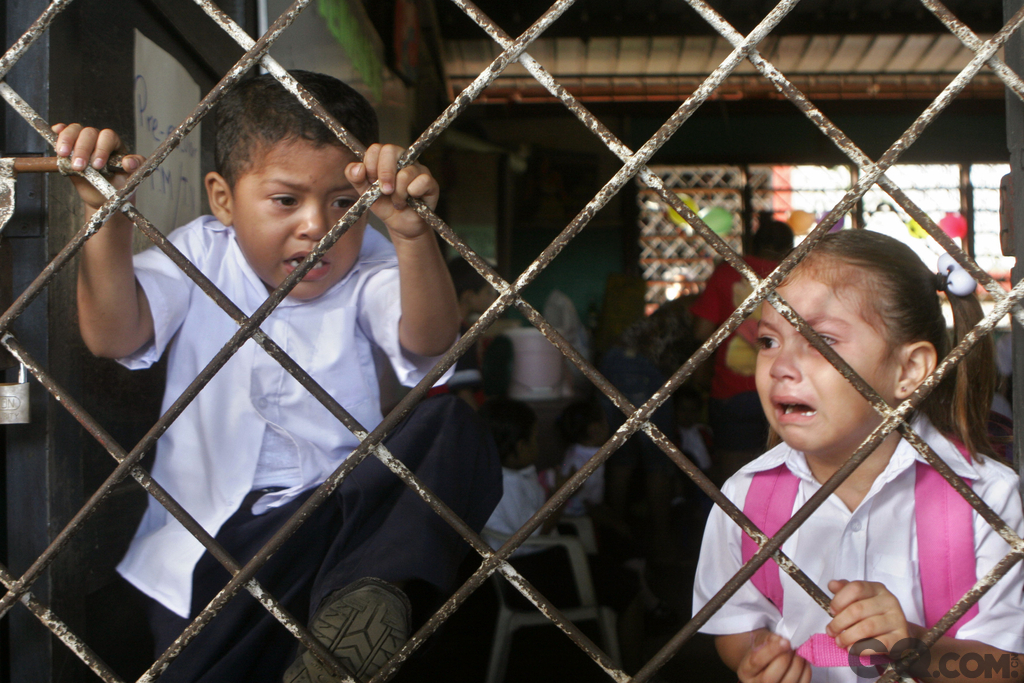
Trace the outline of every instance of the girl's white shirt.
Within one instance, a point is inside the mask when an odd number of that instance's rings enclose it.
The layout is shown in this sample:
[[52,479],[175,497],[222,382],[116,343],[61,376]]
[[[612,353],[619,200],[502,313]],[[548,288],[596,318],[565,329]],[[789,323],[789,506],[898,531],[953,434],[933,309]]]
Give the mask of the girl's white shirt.
[[[857,509],[852,511],[833,493],[783,545],[782,549],[828,596],[827,583],[834,579],[880,581],[897,597],[909,623],[923,624],[923,606],[918,568],[918,552],[914,504],[915,462],[925,460],[902,438],[889,462]],[[823,633],[831,617],[785,573],[781,571],[784,615],[748,581],[703,626],[700,631],[716,635],[735,634],[765,628],[790,640],[796,648],[816,633]],[[925,418],[916,418],[911,426],[1019,536],[1024,534],[1018,476],[1011,469],[991,459],[970,463]],[[979,600],[979,614],[959,630],[958,639],[976,640],[1010,652],[1024,653],[1024,577],[1020,562]],[[716,505],[707,522],[694,585],[693,612],[697,613],[741,567],[741,529]],[[820,488],[801,453],[782,443],[738,471],[723,487],[722,491],[741,511],[754,474],[785,464],[800,481],[793,509],[794,513]],[[1010,550],[1010,546],[975,512],[973,516],[978,578],[984,577]],[[860,680],[850,668],[814,668],[812,681],[853,682]]]

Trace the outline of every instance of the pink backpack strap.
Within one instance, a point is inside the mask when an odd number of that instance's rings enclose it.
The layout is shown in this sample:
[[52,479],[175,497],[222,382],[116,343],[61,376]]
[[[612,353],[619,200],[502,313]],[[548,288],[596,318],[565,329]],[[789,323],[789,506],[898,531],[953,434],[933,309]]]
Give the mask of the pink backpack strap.
[[[919,569],[924,607],[925,627],[932,628],[942,616],[974,586],[977,580],[972,507],[935,469],[925,463],[916,462],[915,517],[917,533]],[[961,626],[978,614],[978,606],[976,602],[945,634],[954,637]],[[969,462],[971,457],[962,446],[957,445]]]
[[[799,486],[799,479],[783,464],[773,469],[756,473],[753,478],[744,503],[743,511],[752,522],[768,536],[774,536],[791,517]],[[797,654],[816,667],[834,667],[849,666],[849,657],[847,652],[837,646],[834,639],[824,634],[815,634],[797,649]],[[751,579],[754,586],[776,606],[781,614],[783,606],[783,593],[779,566],[774,559],[770,559],[757,570]],[[744,564],[760,549],[756,542],[744,533],[742,537],[741,554]]]
[[[938,472],[926,464],[917,462],[915,473],[915,518],[917,530],[919,571],[922,588],[926,626],[930,628],[976,583],[976,564],[973,529],[973,509]],[[754,474],[742,509],[749,519],[768,536],[774,536],[791,516],[800,480],[784,465]],[[848,666],[848,653],[836,646],[834,640],[823,634],[815,634],[796,651],[814,666],[825,667]],[[769,560],[752,576],[751,583],[782,612],[783,596],[779,567],[774,560]],[[741,549],[742,560],[745,564],[760,549],[755,541],[743,533]],[[962,625],[978,614],[978,607],[975,603],[946,634],[953,637]],[[958,443],[961,452],[969,462],[970,454]]]
[[851,662],[850,652],[837,645],[835,639],[824,633],[811,634],[809,639],[797,648],[796,654],[804,659],[813,666],[821,668],[828,668],[847,667],[857,663],[861,666],[879,666],[879,674],[884,673],[884,666],[888,663],[888,659],[883,655],[875,654],[862,654]]
[[[745,499],[743,511],[750,520],[769,537],[774,536],[783,525],[791,518],[800,480],[783,464],[773,469],[756,473],[753,477]],[[779,567],[774,559],[768,559],[751,578],[753,585],[774,604],[782,613],[783,595]],[[744,533],[742,537],[741,553],[744,564],[750,560],[759,549],[758,544]]]

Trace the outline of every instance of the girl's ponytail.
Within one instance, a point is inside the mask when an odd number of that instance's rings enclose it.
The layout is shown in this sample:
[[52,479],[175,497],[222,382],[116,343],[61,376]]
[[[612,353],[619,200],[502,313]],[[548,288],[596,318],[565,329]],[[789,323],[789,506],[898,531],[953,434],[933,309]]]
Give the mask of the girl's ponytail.
[[[940,431],[957,436],[970,453],[995,455],[988,433],[988,423],[995,383],[994,346],[990,335],[986,335],[975,344],[967,355],[960,361],[952,375],[946,378],[924,404],[924,411]],[[982,306],[973,292],[965,296],[959,296],[943,288],[953,312],[952,342],[946,351],[940,351],[940,360],[968,334],[983,317]]]

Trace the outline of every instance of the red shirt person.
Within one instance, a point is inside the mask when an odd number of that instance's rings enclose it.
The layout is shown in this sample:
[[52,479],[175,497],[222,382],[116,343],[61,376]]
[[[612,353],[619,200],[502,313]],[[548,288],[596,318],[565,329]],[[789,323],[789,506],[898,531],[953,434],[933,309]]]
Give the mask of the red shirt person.
[[[754,373],[757,352],[756,337],[758,311],[750,315],[737,330],[726,338],[716,351],[709,403],[709,420],[715,443],[715,479],[722,482],[741,466],[763,452],[767,440],[768,426],[756,392]],[[749,283],[729,264],[722,262],[707,281],[705,290],[690,309],[695,318],[694,333],[700,341],[706,340],[753,291]],[[765,224],[754,234],[751,254],[743,259],[761,279],[770,274],[793,246],[793,232],[784,222],[772,221]]]

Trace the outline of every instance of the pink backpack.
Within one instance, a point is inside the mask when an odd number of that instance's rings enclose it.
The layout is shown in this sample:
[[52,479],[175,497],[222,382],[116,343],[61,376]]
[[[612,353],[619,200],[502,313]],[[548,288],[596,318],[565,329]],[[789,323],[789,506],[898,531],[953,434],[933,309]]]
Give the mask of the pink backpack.
[[[915,507],[919,566],[926,625],[930,629],[976,582],[976,564],[971,506],[936,470],[918,460],[916,464]],[[800,480],[784,465],[755,474],[746,497],[743,511],[752,522],[768,536],[774,536],[791,517]],[[823,633],[814,635],[797,649],[797,653],[815,666],[832,667],[849,665],[849,653],[835,645],[835,640]],[[774,559],[768,559],[751,578],[753,585],[783,613],[783,595],[779,568]],[[743,533],[741,551],[744,564],[756,553],[759,547],[753,539]],[[976,602],[945,634],[953,637],[960,627],[979,613]],[[961,445],[961,452],[970,462],[970,456]]]

